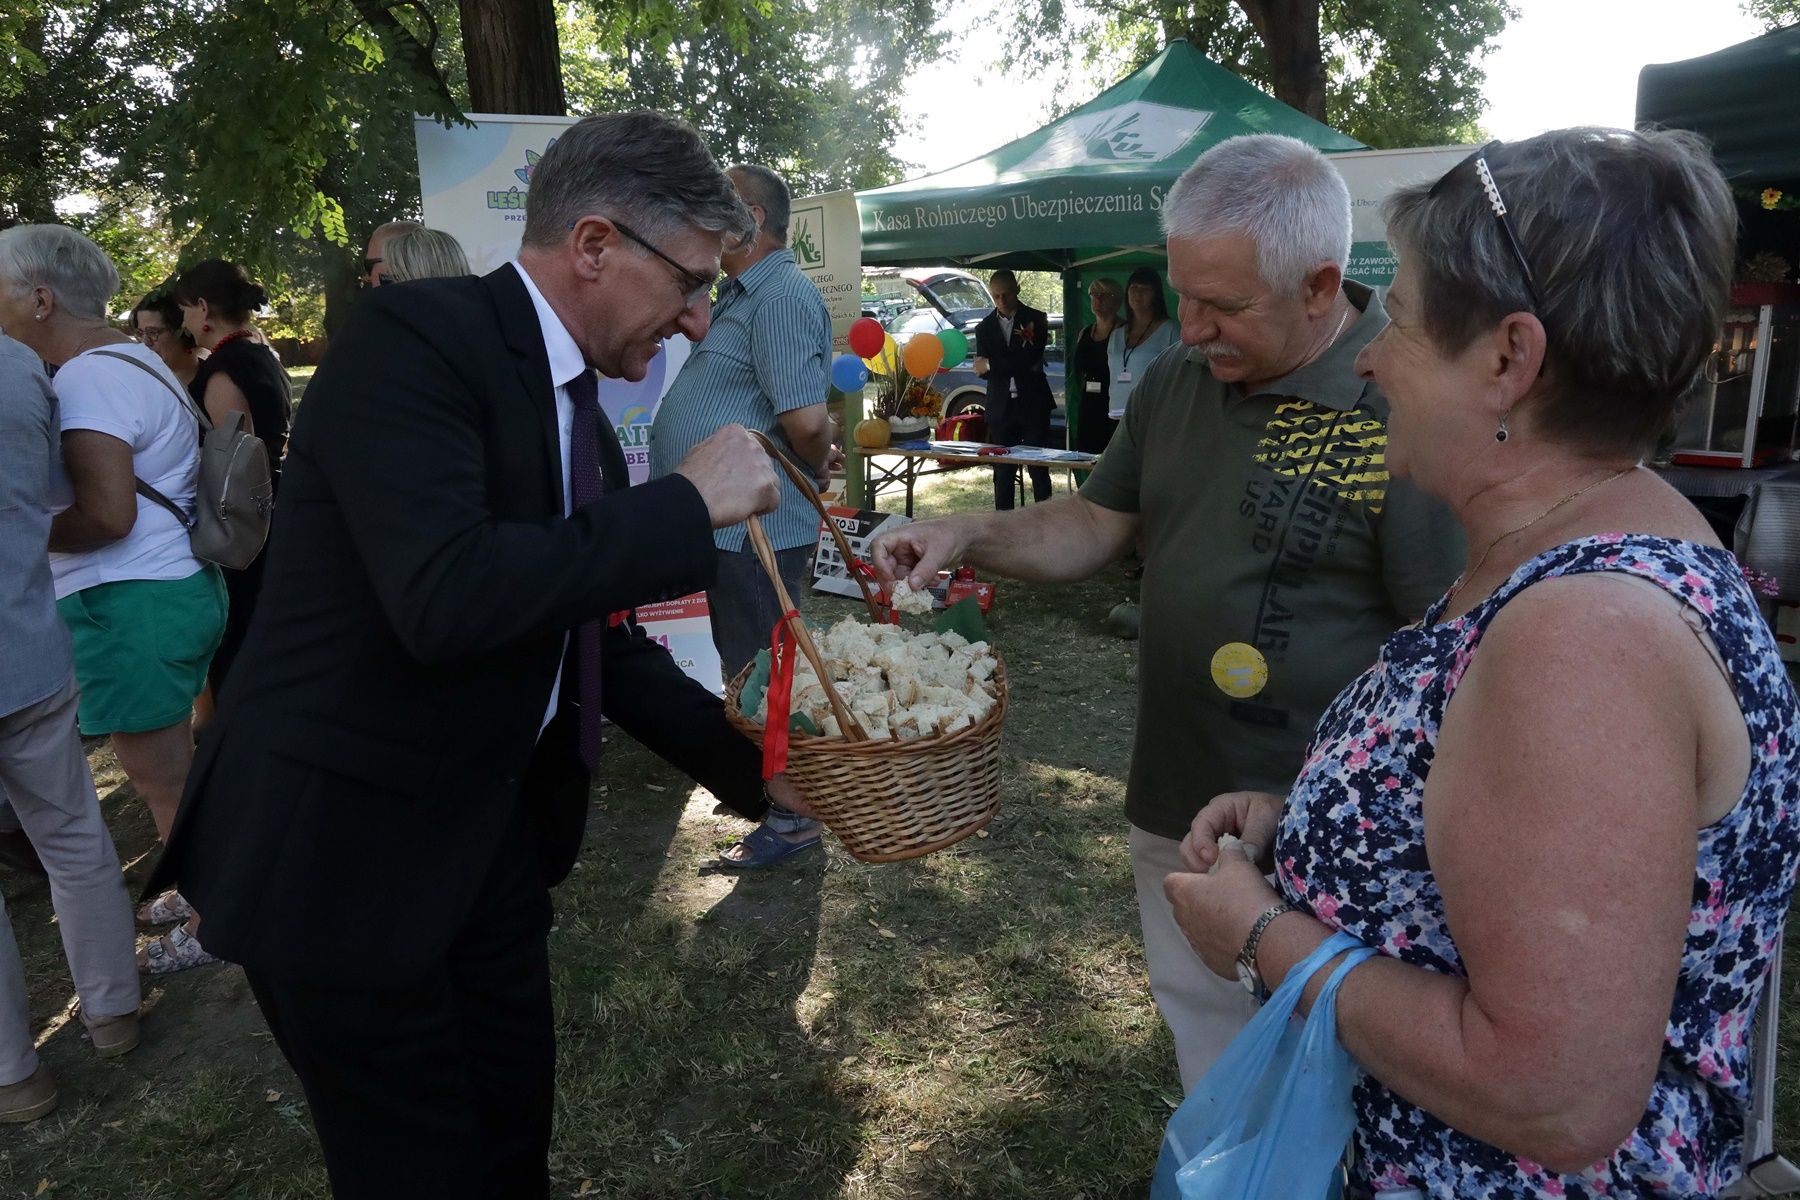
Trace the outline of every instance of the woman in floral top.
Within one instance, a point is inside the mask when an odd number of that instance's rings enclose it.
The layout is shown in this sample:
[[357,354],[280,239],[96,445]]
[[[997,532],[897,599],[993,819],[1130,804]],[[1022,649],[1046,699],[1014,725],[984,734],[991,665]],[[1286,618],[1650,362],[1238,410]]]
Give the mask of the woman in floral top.
[[1337,1001],[1340,1039],[1368,1073],[1357,1088],[1353,1184],[1362,1193],[1416,1189],[1439,1198],[1713,1196],[1739,1174],[1753,1023],[1790,902],[1800,850],[1800,706],[1741,571],[1695,510],[1639,463],[1709,354],[1728,290],[1736,219],[1729,189],[1698,140],[1684,134],[1569,130],[1478,152],[1433,185],[1404,189],[1388,203],[1389,232],[1402,260],[1387,303],[1392,322],[1358,360],[1392,403],[1387,467],[1447,501],[1468,533],[1469,568],[1417,626],[1401,630],[1323,716],[1290,796],[1239,793],[1217,798],[1198,816],[1183,851],[1196,874],[1170,875],[1166,886],[1195,950],[1225,975],[1262,924],[1241,976],[1270,988],[1336,928],[1381,951],[1349,975]]

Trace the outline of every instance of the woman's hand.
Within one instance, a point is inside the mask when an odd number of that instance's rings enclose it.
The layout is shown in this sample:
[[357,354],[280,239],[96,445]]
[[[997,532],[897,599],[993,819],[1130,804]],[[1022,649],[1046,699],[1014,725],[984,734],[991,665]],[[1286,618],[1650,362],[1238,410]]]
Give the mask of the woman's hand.
[[1217,795],[1197,814],[1180,848],[1184,862],[1195,872],[1205,873],[1211,870],[1219,857],[1219,838],[1228,834],[1247,844],[1244,854],[1265,873],[1273,869],[1273,846],[1285,798],[1272,793],[1240,791]]
[[1165,878],[1164,891],[1174,910],[1174,917],[1190,944],[1209,969],[1228,979],[1236,976],[1236,959],[1259,915],[1282,900],[1257,868],[1235,845],[1219,850],[1215,847],[1214,868],[1207,874],[1173,873]]

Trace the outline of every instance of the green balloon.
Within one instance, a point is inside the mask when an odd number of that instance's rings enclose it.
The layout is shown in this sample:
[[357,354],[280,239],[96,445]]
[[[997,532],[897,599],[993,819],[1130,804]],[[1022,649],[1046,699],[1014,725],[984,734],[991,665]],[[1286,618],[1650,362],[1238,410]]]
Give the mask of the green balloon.
[[959,365],[967,358],[968,348],[967,338],[960,330],[948,329],[939,332],[939,338],[944,348],[944,354],[940,369],[949,369]]

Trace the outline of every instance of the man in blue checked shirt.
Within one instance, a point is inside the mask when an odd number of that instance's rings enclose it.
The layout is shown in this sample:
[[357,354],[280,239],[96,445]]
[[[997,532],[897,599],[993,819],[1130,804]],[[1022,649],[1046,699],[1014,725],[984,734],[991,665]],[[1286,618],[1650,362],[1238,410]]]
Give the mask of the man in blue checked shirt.
[[[799,269],[787,245],[791,195],[783,178],[765,166],[739,165],[727,172],[758,224],[753,241],[721,257],[725,278],[713,307],[711,328],[689,357],[658,410],[651,433],[651,477],[671,473],[692,448],[723,426],[734,423],[766,433],[796,462],[824,482],[837,458],[826,408],[832,337],[829,313],[815,285]],[[716,529],[717,585],[707,593],[714,639],[726,679],[734,677],[768,641],[782,610],[749,544],[745,525]],[[761,518],[789,592],[800,591],[819,529],[816,513],[790,480],[778,474],[782,494],[779,509]],[[819,845],[819,825],[773,805],[761,826],[720,856],[720,865],[731,870],[769,867]]]

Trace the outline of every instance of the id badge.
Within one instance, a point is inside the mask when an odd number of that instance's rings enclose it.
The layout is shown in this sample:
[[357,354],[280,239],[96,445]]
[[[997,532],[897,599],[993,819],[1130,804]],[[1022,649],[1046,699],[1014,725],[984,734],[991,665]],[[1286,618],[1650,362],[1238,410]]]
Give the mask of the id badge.
[[1087,394],[1100,394],[1102,391],[1102,381],[1090,380],[1085,383],[1085,390]]
[[1128,368],[1120,370],[1116,377],[1116,382],[1125,383],[1131,382],[1132,377]]

